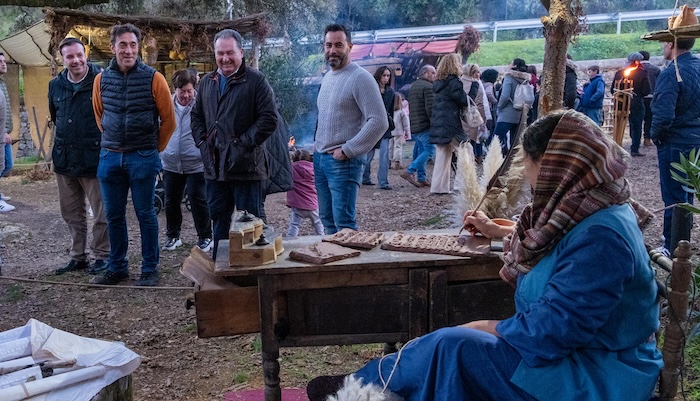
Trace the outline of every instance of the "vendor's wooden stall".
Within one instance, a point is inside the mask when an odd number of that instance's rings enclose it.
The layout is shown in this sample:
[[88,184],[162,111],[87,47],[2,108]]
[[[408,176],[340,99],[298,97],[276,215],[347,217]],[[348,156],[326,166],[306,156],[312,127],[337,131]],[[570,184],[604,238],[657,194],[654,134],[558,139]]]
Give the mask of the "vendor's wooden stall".
[[[281,399],[278,356],[280,347],[357,344],[361,343],[404,342],[442,327],[460,324],[477,319],[501,319],[514,314],[513,289],[499,279],[498,272],[503,263],[495,253],[477,257],[469,257],[389,251],[377,247],[356,257],[320,265],[313,265],[289,260],[289,252],[322,240],[322,236],[308,236],[284,241],[284,251],[273,264],[248,267],[230,267],[228,241],[221,241],[215,266],[208,266],[218,274],[205,279],[206,283],[195,292],[195,300],[199,337],[208,337],[261,332],[266,401],[277,401]],[[185,263],[184,269],[208,262],[194,251]]]

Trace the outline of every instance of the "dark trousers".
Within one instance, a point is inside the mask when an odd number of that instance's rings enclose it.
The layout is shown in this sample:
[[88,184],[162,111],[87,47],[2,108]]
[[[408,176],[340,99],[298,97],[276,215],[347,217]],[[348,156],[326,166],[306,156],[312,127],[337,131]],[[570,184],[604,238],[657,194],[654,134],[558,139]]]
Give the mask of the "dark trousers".
[[650,132],[651,128],[652,118],[651,104],[652,98],[643,98],[645,109],[643,129],[643,137],[646,139],[650,139]]
[[630,136],[632,140],[631,147],[631,153],[635,153],[639,151],[642,133],[642,127],[645,116],[645,112],[643,99],[636,96],[632,98],[630,110],[629,121]]
[[163,182],[165,193],[166,235],[169,238],[180,238],[182,219],[181,203],[185,190],[186,190],[190,202],[194,224],[200,241],[207,238],[212,238],[212,231],[209,210],[206,198],[205,182],[203,172],[191,174],[181,174],[165,170],[163,173]]
[[213,257],[216,261],[219,240],[227,240],[234,210],[247,211],[256,216],[260,216],[260,210],[262,203],[262,188],[261,181],[226,181],[206,180],[206,184],[207,200],[211,217],[213,221],[214,242]]

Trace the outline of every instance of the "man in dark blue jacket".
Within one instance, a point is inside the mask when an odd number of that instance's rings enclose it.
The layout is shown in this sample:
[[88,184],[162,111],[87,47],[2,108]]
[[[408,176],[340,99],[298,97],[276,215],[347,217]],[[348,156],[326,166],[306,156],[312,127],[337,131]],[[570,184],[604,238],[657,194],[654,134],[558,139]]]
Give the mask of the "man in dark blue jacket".
[[[681,152],[687,157],[691,149],[700,147],[700,60],[692,55],[690,51],[694,45],[696,39],[679,39],[675,42],[663,42],[664,59],[672,61],[670,65],[660,73],[657,79],[651,107],[653,115],[650,135],[652,140],[657,146],[661,193],[665,206],[684,202],[693,203],[693,194],[685,191],[680,183],[671,177],[671,163],[679,161]],[[670,256],[671,226],[672,208],[664,210],[664,223],[663,228],[664,244],[661,250]],[[680,81],[676,76],[677,69],[680,76]]]
[[234,30],[226,29],[216,34],[214,40],[215,57],[218,69],[205,75],[200,81],[196,102],[191,114],[192,134],[202,155],[208,203],[213,224],[214,258],[218,252],[218,240],[227,239],[234,209],[245,210],[260,217],[263,192],[262,182],[269,177],[268,165],[263,144],[277,128],[277,116],[273,90],[262,73],[245,65],[241,34]]
[[[71,237],[70,260],[67,264],[54,272],[59,275],[72,271],[88,269],[89,273],[96,274],[106,270],[109,258],[110,246],[99,181],[96,176],[99,159],[101,133],[93,117],[92,100],[92,87],[95,76],[101,71],[98,67],[87,63],[84,44],[78,38],[66,38],[59,44],[59,51],[63,59],[64,70],[49,82],[49,92],[48,96],[50,116],[56,130],[52,155],[59,196],[60,212],[69,229]],[[87,244],[87,213],[85,201],[86,196],[89,201],[94,215],[92,231],[93,240],[90,246],[95,261],[90,268],[86,250]]]
[[579,110],[584,114],[593,120],[596,124],[600,125],[600,114],[603,104],[605,89],[605,83],[602,74],[600,74],[600,69],[598,65],[593,65],[588,68],[587,73],[591,81],[584,85],[584,91],[579,106]]

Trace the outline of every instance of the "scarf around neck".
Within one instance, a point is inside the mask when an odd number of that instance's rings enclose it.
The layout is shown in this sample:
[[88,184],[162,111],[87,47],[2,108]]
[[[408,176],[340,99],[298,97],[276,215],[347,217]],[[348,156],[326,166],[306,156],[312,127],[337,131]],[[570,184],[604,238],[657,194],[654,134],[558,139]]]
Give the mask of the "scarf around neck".
[[624,176],[627,167],[622,148],[606,137],[599,128],[577,111],[567,111],[555,128],[542,158],[536,185],[533,191],[532,203],[525,207],[504,252],[504,266],[500,272],[501,279],[514,286],[519,274],[527,274],[543,258],[552,251],[559,241],[581,221],[596,212],[612,205],[625,203],[630,197],[629,185]]

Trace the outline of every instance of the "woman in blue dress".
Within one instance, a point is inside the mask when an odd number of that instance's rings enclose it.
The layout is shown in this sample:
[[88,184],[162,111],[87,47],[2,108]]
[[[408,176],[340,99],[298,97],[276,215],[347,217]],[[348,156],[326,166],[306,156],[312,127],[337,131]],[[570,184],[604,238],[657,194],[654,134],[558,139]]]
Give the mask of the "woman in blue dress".
[[506,237],[502,278],[516,287],[514,316],[501,321],[482,320],[442,329],[410,341],[398,352],[372,361],[352,375],[319,377],[311,381],[307,389],[310,401],[331,400],[400,400],[415,401],[480,400],[600,401],[607,400],[647,401],[652,394],[662,363],[653,335],[659,324],[656,283],[634,213],[629,204],[629,185],[624,176],[627,167],[623,150],[580,113],[570,110],[552,113],[536,121],[524,132],[522,144],[525,176],[532,186],[532,203],[525,208],[514,230],[496,225],[482,212],[466,212],[464,226],[471,232],[493,238]]

